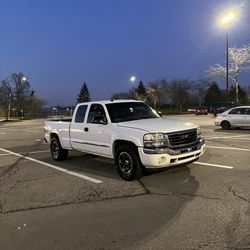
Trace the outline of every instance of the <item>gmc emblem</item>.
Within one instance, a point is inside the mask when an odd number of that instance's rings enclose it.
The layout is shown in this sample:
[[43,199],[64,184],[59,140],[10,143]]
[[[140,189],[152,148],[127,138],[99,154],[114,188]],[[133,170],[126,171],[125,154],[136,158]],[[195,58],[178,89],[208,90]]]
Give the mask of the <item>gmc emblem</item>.
[[184,140],[182,139],[188,139],[189,137],[189,135],[187,134],[182,134],[184,135],[180,135],[180,139]]

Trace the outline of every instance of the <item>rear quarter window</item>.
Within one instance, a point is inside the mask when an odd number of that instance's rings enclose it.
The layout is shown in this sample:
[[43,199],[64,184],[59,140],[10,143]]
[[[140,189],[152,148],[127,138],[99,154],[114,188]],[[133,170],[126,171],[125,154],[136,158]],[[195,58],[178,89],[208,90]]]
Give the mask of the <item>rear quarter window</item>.
[[75,118],[75,123],[82,123],[84,122],[85,114],[86,116],[87,105],[83,105],[78,107],[77,112]]

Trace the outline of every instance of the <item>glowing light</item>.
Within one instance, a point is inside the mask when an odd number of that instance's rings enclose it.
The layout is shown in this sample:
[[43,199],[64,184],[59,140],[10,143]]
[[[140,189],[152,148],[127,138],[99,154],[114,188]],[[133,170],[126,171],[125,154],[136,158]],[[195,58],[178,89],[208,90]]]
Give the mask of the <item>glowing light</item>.
[[130,79],[130,80],[133,84],[136,80],[136,77],[135,76],[131,76]]
[[222,22],[225,24],[227,24],[235,19],[235,15],[232,13],[228,13],[227,15],[222,18]]
[[232,23],[238,18],[239,14],[239,10],[236,8],[232,8],[230,9],[225,11],[219,16],[218,21],[218,25],[221,26],[227,26],[231,23]]

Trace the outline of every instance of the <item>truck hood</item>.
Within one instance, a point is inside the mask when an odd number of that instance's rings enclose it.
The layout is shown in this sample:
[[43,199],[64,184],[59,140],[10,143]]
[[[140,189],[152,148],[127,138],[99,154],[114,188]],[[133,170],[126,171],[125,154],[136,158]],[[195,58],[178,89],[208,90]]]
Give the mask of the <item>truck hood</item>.
[[165,133],[172,132],[197,128],[198,126],[193,124],[193,123],[177,120],[166,118],[168,119],[159,118],[155,118],[153,119],[146,119],[131,121],[124,122],[118,123],[119,128],[120,127],[124,127],[134,129],[143,130],[147,132],[161,132]]

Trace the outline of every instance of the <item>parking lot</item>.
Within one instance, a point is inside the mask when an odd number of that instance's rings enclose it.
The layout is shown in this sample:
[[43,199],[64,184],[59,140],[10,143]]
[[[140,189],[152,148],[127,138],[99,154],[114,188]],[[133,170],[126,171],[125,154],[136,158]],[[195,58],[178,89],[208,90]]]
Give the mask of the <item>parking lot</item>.
[[250,130],[246,129],[223,130],[213,125],[214,119],[213,115],[203,116],[196,116],[192,114],[163,117],[167,119],[180,119],[193,122],[201,126],[202,134],[206,141],[206,152],[198,161],[186,166],[177,167],[144,176],[138,181],[126,182],[119,177],[112,160],[82,153],[70,152],[68,161],[56,162],[51,159],[49,151],[49,145],[43,141],[43,120],[33,120],[0,124],[0,249],[250,249]]

